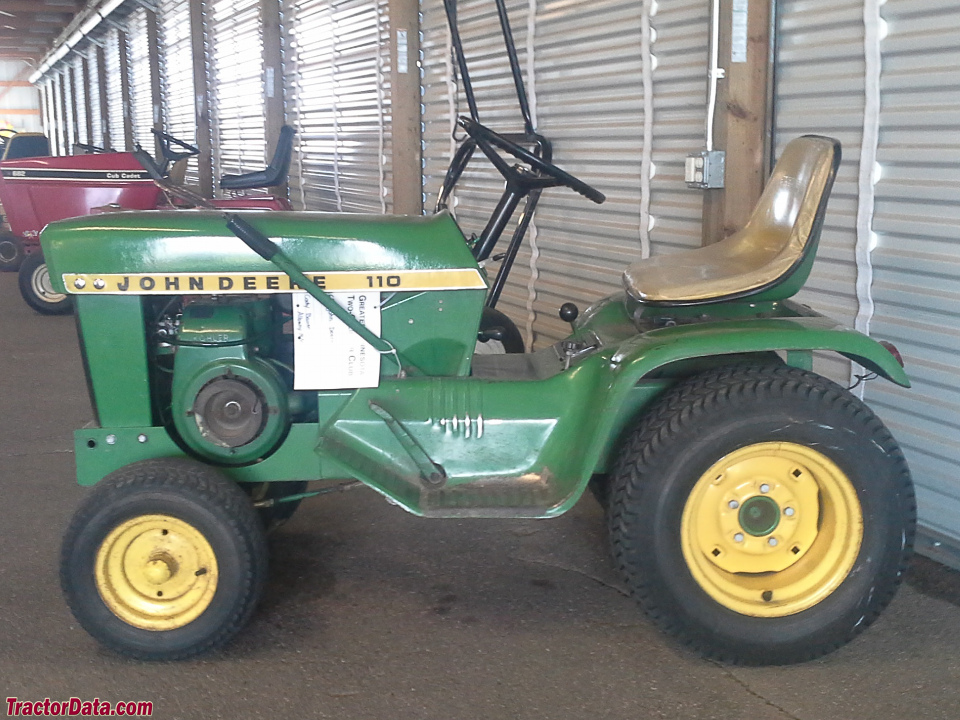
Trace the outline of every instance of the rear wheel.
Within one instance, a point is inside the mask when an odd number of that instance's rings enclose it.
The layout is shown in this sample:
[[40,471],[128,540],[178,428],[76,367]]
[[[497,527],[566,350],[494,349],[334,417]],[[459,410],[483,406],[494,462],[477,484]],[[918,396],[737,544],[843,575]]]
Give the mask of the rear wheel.
[[47,265],[41,253],[37,252],[24,258],[19,270],[18,280],[21,294],[25,302],[32,308],[41,314],[50,315],[60,315],[69,313],[72,309],[72,298],[68,295],[56,292],[53,287],[50,278]]
[[0,271],[17,271],[22,263],[24,257],[24,253],[21,241],[12,233],[0,231]]
[[224,645],[247,623],[261,594],[267,571],[267,553],[263,530],[248,498],[238,487],[211,468],[190,460],[169,458],[137,462],[115,471],[100,483],[77,511],[65,535],[61,557],[61,585],[70,609],[83,628],[105,646],[120,653],[147,660],[183,659]]
[[911,552],[915,520],[914,495],[905,459],[887,429],[863,403],[829,380],[795,368],[771,365],[717,369],[680,383],[649,411],[630,438],[613,472],[609,517],[612,550],[620,572],[643,607],[660,625],[709,657],[751,664],[778,664],[802,661],[827,653],[852,639],[878,616],[894,595]]

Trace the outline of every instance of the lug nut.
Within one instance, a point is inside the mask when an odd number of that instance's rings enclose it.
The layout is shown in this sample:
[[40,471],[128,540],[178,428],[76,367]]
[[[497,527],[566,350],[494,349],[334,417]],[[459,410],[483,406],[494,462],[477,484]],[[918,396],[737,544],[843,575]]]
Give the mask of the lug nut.
[[730,501],[729,501],[728,505],[730,509],[736,509],[740,506],[737,500],[732,500]]
[[734,536],[734,538],[735,542],[739,543],[743,542],[744,538],[744,534],[737,532]]
[[765,483],[760,486],[760,489],[761,493],[768,493],[770,490],[770,486]]
[[784,509],[784,515],[788,517],[792,517],[795,515],[795,511],[792,507],[788,507]]
[[773,547],[777,546],[778,542],[776,538],[771,536],[768,540],[768,544],[772,547]]

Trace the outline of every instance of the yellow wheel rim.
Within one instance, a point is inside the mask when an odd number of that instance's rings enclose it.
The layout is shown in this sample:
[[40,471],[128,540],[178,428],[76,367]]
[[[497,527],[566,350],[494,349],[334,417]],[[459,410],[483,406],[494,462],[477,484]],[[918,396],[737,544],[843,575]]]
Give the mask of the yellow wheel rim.
[[718,603],[740,614],[759,617],[781,617],[804,611],[826,598],[844,581],[857,559],[863,536],[863,517],[855,488],[837,465],[818,451],[797,444],[768,442],[746,446],[722,458],[700,477],[686,502],[681,521],[682,552],[690,572],[703,590]]
[[143,515],[128,520],[115,528],[101,544],[95,562],[95,577],[97,589],[104,603],[118,618],[135,627],[153,631],[170,630],[185,626],[201,615],[210,604],[215,594],[218,580],[218,569],[214,551],[202,533],[187,522],[167,515]]

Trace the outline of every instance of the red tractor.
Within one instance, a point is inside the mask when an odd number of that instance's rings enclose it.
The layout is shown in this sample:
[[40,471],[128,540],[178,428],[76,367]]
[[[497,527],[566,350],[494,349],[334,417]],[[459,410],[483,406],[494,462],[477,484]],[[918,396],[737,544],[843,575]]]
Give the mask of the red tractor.
[[[24,300],[38,313],[50,315],[69,313],[73,307],[69,296],[55,292],[39,244],[39,232],[50,222],[67,218],[117,210],[141,210],[186,206],[164,194],[143,166],[144,152],[111,152],[89,145],[77,145],[85,154],[51,157],[47,137],[38,133],[19,133],[7,138],[0,163],[0,199],[11,231],[0,233],[0,269],[19,270],[19,287]],[[294,129],[286,125],[282,130],[272,160],[263,170],[241,175],[223,175],[219,186],[231,192],[278,186],[285,182],[292,152]],[[171,182],[182,182],[188,159],[200,153],[197,148],[163,132],[155,131],[161,150],[161,161],[155,164]],[[212,201],[219,207],[230,209],[291,210],[286,198],[261,193],[248,195],[242,194]]]

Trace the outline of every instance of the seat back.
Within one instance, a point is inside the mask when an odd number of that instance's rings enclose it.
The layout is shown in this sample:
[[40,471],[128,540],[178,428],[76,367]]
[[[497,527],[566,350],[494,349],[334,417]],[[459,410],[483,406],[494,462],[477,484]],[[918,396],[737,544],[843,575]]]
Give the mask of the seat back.
[[808,135],[793,140],[785,147],[753,212],[742,230],[712,245],[641,261],[629,267],[624,274],[624,286],[634,299],[648,304],[663,305],[693,305],[747,298],[762,300],[782,300],[796,293],[807,279],[815,254],[829,197],[841,156],[839,141],[827,137]]
[[8,140],[3,155],[3,160],[10,160],[37,157],[45,157],[50,155],[49,139],[41,133],[17,133]]

